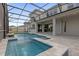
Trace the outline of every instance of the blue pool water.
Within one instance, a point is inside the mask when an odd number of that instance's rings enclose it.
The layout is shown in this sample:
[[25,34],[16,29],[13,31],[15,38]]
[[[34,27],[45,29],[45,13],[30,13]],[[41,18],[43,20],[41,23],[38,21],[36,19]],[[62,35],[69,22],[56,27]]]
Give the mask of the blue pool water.
[[50,39],[48,37],[40,35],[27,33],[20,33],[22,34],[18,33],[20,34],[16,33],[18,34],[14,36],[20,37],[24,37],[25,39],[25,37],[36,38],[41,38]]
[[52,47],[52,46],[46,44],[38,41],[33,38],[38,37],[42,38],[42,36],[34,35],[32,33],[32,35],[28,33],[24,34],[17,34],[14,36],[18,39],[16,40],[9,40],[7,46],[6,52],[5,55],[8,56],[34,56]]

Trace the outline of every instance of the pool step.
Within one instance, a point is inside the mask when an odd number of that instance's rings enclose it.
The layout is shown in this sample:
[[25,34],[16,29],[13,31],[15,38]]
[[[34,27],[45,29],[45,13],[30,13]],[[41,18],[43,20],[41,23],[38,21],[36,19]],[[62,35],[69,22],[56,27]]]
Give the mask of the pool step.
[[9,40],[17,40],[17,38],[11,37],[9,38],[7,39]]

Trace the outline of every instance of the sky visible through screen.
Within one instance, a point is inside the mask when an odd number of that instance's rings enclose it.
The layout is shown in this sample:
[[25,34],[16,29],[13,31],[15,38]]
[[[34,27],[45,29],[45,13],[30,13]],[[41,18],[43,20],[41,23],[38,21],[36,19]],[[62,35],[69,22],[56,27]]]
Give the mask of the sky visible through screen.
[[[9,21],[9,26],[17,26],[17,22],[18,22],[18,26],[23,25],[25,21],[28,21],[30,19],[27,17],[20,16],[21,19],[27,19],[25,20],[20,20],[18,21],[17,19],[13,19],[9,18],[10,22]],[[25,8],[25,10],[31,11],[31,12],[36,9],[42,10],[34,6],[29,3],[28,3]],[[10,5],[21,8],[23,9],[23,8],[25,4],[26,3],[13,3],[9,4],[11,3],[7,4]],[[8,10],[9,10],[11,11],[7,11],[10,12],[20,14],[22,10],[21,10],[14,8],[12,10],[9,9],[13,8],[8,6]],[[46,10],[56,5],[56,3],[50,3],[48,4],[44,7],[42,8]],[[47,3],[33,3],[36,5],[41,7],[45,5]],[[19,18],[19,15],[17,15],[9,14],[9,16],[17,18]],[[27,12],[23,11],[22,14],[23,15],[29,16],[29,12]]]

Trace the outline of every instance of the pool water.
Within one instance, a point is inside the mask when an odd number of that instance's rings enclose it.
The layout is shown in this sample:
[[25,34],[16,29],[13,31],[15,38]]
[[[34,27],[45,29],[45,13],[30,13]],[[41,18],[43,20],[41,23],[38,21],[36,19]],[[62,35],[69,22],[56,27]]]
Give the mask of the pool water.
[[[17,40],[9,40],[7,46],[5,55],[8,56],[33,56],[38,55],[38,54],[47,50],[53,46],[51,46],[46,44],[38,41],[34,39],[37,35],[35,36],[36,35],[32,36],[29,34],[16,34]],[[33,34],[32,33],[32,35],[33,35]],[[41,37],[40,36],[40,38],[41,38]]]
[[18,35],[18,33],[14,36],[21,37],[25,37],[23,38],[27,37],[34,38],[39,38],[48,39],[48,37],[40,35],[28,33],[20,33],[22,34],[19,33]]

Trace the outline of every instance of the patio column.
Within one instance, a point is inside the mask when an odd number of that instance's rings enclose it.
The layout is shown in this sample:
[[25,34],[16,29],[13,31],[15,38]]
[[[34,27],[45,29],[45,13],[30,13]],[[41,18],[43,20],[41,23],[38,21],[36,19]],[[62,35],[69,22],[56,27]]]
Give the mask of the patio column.
[[42,24],[42,32],[44,32],[44,24]]
[[35,32],[38,32],[38,26],[36,22],[35,25]]
[[56,19],[54,17],[52,21],[53,21],[53,35],[56,35]]

